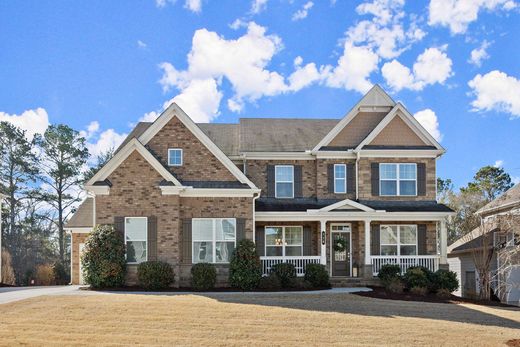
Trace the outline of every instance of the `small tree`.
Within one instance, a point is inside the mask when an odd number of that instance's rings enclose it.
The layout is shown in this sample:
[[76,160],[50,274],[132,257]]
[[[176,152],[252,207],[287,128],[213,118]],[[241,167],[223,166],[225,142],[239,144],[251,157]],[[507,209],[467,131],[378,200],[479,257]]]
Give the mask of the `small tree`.
[[1,254],[2,259],[1,264],[1,270],[0,268],[1,274],[1,283],[9,285],[14,285],[16,284],[16,280],[14,271],[11,262],[11,257],[7,249],[6,249],[2,247]]
[[121,235],[114,230],[113,226],[109,225],[97,225],[88,237],[85,243],[84,252],[82,256],[83,275],[86,282],[95,288],[99,288],[118,287],[124,285],[126,268],[125,249]]
[[230,267],[229,280],[232,287],[240,288],[242,290],[251,290],[257,287],[262,275],[261,270],[261,265],[260,260],[257,254],[254,242],[250,240],[245,239],[240,241],[232,255],[230,263]]

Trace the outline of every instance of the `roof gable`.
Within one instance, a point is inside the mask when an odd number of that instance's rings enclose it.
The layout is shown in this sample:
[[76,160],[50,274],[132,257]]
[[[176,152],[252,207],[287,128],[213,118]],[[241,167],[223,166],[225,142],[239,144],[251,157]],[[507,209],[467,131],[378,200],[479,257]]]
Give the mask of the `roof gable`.
[[367,145],[384,146],[418,146],[429,145],[424,141],[403,121],[401,117],[394,117],[372,141]]
[[367,206],[354,201],[349,199],[346,199],[330,205],[322,208],[316,211],[323,212],[330,212],[336,210],[354,210],[368,212],[374,212],[375,210]]
[[89,197],[81,203],[70,219],[66,222],[64,227],[67,229],[76,228],[80,228],[93,227],[94,223],[94,218],[93,220],[94,212],[93,213],[94,205],[94,199]]

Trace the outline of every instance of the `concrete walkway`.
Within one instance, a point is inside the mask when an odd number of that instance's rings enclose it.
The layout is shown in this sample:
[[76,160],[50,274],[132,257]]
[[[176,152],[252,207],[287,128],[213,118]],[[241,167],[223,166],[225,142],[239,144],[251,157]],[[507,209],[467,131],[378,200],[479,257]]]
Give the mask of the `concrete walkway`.
[[64,295],[73,293],[78,291],[79,286],[45,286],[40,287],[36,286],[37,287],[0,287],[0,304],[4,304],[7,303],[26,299],[46,295]]

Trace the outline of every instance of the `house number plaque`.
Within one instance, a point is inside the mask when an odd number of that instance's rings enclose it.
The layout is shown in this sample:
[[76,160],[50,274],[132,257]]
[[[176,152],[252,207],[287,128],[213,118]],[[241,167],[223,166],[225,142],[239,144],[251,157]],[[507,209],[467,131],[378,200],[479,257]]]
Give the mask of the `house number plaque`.
[[327,232],[323,231],[321,233],[321,239],[322,245],[325,245],[326,243],[326,233]]

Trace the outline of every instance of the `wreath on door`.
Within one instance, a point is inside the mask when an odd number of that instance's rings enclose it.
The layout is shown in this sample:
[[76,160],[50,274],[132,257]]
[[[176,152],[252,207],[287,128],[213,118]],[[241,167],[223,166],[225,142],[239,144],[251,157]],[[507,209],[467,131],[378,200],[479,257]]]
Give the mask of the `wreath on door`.
[[336,239],[334,243],[334,251],[338,252],[342,252],[346,251],[347,246],[347,242],[345,238],[341,237],[337,239]]

